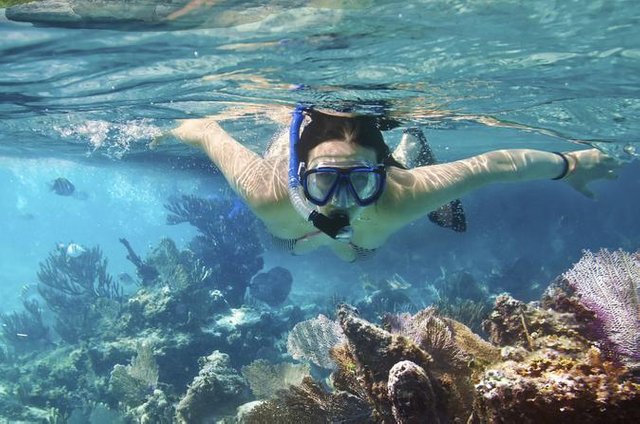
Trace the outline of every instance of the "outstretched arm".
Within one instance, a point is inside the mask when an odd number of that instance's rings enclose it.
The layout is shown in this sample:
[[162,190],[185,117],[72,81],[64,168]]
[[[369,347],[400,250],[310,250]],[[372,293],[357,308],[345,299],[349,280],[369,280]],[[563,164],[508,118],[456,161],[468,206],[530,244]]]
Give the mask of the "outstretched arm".
[[286,169],[285,165],[276,163],[278,159],[268,160],[261,157],[234,139],[212,118],[183,120],[171,133],[183,142],[203,149],[208,156],[220,170],[231,187],[258,215],[265,210],[287,196],[286,184],[281,169]]
[[399,170],[391,174],[389,180],[392,190],[387,190],[382,200],[396,205],[395,213],[401,215],[399,225],[409,222],[442,205],[469,192],[488,184],[496,182],[507,182],[557,178],[567,171],[564,180],[576,189],[589,197],[593,196],[586,186],[591,181],[604,178],[609,179],[615,178],[614,170],[619,166],[616,160],[595,149],[591,149],[564,153],[568,163],[559,154],[527,149],[514,149],[512,150],[498,150],[450,163],[421,167],[407,171]]

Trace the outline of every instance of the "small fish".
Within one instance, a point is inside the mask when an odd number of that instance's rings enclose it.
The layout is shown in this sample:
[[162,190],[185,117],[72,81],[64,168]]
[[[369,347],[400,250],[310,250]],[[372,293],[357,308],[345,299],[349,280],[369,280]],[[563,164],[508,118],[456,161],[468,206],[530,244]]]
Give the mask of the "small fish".
[[122,272],[118,274],[118,281],[123,284],[128,285],[135,285],[137,284],[134,278],[129,274],[125,272]]
[[52,182],[50,187],[51,191],[52,191],[59,195],[64,196],[68,196],[72,195],[75,191],[75,187],[67,178],[59,177]]
[[76,258],[80,256],[85,253],[86,253],[86,249],[80,245],[75,243],[70,243],[66,248],[66,255],[72,258]]

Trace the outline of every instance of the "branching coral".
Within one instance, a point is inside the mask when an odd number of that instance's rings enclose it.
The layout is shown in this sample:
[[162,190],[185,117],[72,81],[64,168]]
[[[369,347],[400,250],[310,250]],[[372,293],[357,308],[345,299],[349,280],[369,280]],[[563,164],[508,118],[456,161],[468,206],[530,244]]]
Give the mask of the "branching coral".
[[148,285],[152,283],[158,276],[158,272],[155,268],[144,261],[137,255],[126,238],[120,238],[119,240],[125,247],[127,251],[127,259],[134,264],[136,268],[137,274],[141,280],[143,285]]
[[111,303],[120,304],[124,299],[122,289],[107,272],[107,260],[103,258],[100,248],[96,247],[87,250],[78,255],[70,255],[64,247],[60,246],[52,251],[44,263],[40,263],[38,291],[45,301],[47,305],[56,315],[56,330],[63,339],[69,342],[77,341],[82,335],[88,335],[95,326],[99,315],[99,309],[104,307],[111,308]]
[[215,270],[216,288],[222,291],[229,302],[234,306],[242,304],[245,291],[252,276],[262,268],[263,260],[261,256],[263,249],[255,230],[256,220],[247,208],[242,205],[238,199],[233,200],[221,198],[203,199],[193,196],[182,196],[169,200],[165,207],[170,213],[167,218],[167,223],[171,225],[187,222],[196,227],[200,233],[189,244],[190,249],[204,266]]
[[157,278],[130,298],[125,308],[125,314],[128,318],[128,328],[134,329],[146,326],[169,326],[173,328],[188,327],[192,328],[203,324],[212,318],[213,314],[227,310],[230,306],[221,291],[216,289],[218,285],[219,269],[212,269],[207,267],[189,250],[179,250],[171,239],[165,238],[151,251],[144,262],[157,271]]
[[49,341],[49,331],[43,322],[41,309],[39,303],[34,299],[24,299],[23,302],[24,311],[7,314],[0,314],[0,319],[2,322],[2,330],[4,339],[20,352],[24,348],[29,349]]
[[38,289],[43,298],[47,301],[47,305],[55,312],[59,312],[64,309],[77,306],[78,301],[91,301],[99,297],[121,301],[123,297],[121,288],[106,271],[108,261],[102,257],[102,252],[99,247],[92,248],[77,256],[70,256],[66,249],[58,247],[51,252],[45,262],[40,264],[38,275],[39,282]]

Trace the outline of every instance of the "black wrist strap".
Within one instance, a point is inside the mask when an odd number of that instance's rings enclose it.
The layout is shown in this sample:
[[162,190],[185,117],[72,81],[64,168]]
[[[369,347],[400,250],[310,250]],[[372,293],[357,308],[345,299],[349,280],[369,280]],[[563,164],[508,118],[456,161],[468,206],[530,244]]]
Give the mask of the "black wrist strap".
[[551,179],[553,180],[560,180],[565,178],[569,173],[571,168],[569,160],[566,155],[560,152],[551,152],[559,156],[563,159],[564,165],[564,167],[562,173],[558,176],[554,178]]

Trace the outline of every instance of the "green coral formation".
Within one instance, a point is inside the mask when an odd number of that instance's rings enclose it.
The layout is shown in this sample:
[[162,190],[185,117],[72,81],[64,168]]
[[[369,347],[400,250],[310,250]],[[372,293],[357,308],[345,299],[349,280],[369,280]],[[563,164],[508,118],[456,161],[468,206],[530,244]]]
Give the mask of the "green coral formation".
[[553,421],[578,423],[607,422],[637,422],[640,418],[640,382],[629,369],[603,354],[596,341],[584,337],[589,328],[580,323],[575,314],[542,308],[520,302],[507,296],[497,298],[496,308],[486,324],[492,340],[502,347],[502,361],[488,368],[475,387],[474,422],[549,422]]
[[[226,287],[243,276],[239,287],[248,288],[250,271],[262,261],[258,256],[243,264],[240,274],[231,276],[232,264],[259,250],[255,236],[224,258],[216,257],[225,249],[207,247],[209,242],[232,243],[214,233],[217,229],[190,215],[197,211],[214,212],[212,205],[188,198],[184,207],[173,204],[174,222],[196,222],[207,232],[188,248],[181,249],[165,238],[142,259],[123,238],[129,260],[136,266],[140,285],[126,296],[107,272],[107,263],[99,248],[68,250],[58,245],[40,267],[39,299],[25,291],[22,298],[24,311],[2,315],[4,346],[0,347],[0,420],[19,422],[205,423],[293,423],[308,422],[433,423],[640,422],[640,381],[637,354],[639,348],[636,327],[640,315],[617,316],[611,311],[638,311],[637,292],[640,263],[617,271],[617,264],[638,260],[636,256],[617,254],[586,255],[573,274],[564,274],[550,285],[540,301],[527,303],[499,294],[482,325],[486,341],[438,303],[414,313],[385,314],[380,323],[372,323],[355,307],[339,305],[336,320],[318,314],[324,307],[267,306],[264,302],[239,304],[239,289]],[[380,301],[410,288],[398,275],[373,289]],[[618,290],[617,301],[609,304],[586,290],[595,286],[600,294]],[[366,315],[378,316],[380,302],[364,302]],[[473,280],[461,274],[458,287],[449,294],[460,300],[461,286]],[[618,288],[617,274],[627,278]],[[594,271],[593,260],[603,265]],[[466,299],[479,305],[485,301]]]
[[[4,346],[0,347],[0,373],[3,377],[0,389],[0,422],[76,422],[171,423],[212,416],[222,419],[235,415],[236,406],[251,399],[249,386],[238,370],[260,358],[276,358],[284,354],[284,345],[278,343],[302,316],[299,309],[286,306],[276,309],[261,305],[237,305],[253,274],[260,270],[262,249],[247,212],[236,211],[233,218],[228,218],[232,203],[223,198],[205,202],[187,198],[183,209],[179,200],[172,203],[172,213],[188,221],[204,210],[217,217],[217,225],[202,227],[207,232],[196,237],[197,241],[182,250],[170,239],[161,240],[144,258],[137,255],[128,240],[120,239],[137,271],[138,286],[126,295],[107,271],[107,262],[99,248],[56,246],[40,266],[38,293],[23,297],[23,311],[2,315]],[[230,229],[245,242],[235,246],[238,240],[218,234]]]
[[[318,337],[309,333],[332,334],[337,343],[331,348],[331,356],[337,367],[332,373],[330,391],[308,378],[299,386],[293,386],[244,413],[245,422],[298,422],[309,419],[314,422],[433,423],[462,422],[473,423],[538,423],[542,422],[591,423],[603,422],[624,423],[640,421],[640,381],[635,364],[610,345],[612,336],[593,330],[607,328],[597,324],[609,316],[583,302],[583,298],[568,290],[560,279],[547,289],[541,302],[524,303],[506,295],[498,296],[493,310],[483,325],[490,341],[485,341],[460,322],[444,316],[435,308],[428,308],[416,314],[386,315],[384,329],[360,317],[354,308],[344,305],[339,308],[337,321],[342,331],[336,331],[333,322],[314,321],[315,327],[306,325],[307,343],[302,350],[294,343],[294,353],[301,358],[314,358],[300,353],[312,350],[325,351],[327,337]],[[629,354],[635,354],[638,334],[632,335],[636,341],[627,344]],[[637,303],[616,306],[622,308],[637,308]],[[604,278],[595,272],[588,278]]]
[[187,392],[176,407],[177,413],[177,422],[186,424],[191,423],[214,422],[216,418],[226,415],[232,415],[238,405],[248,399],[247,388],[243,378],[230,365],[230,356],[215,350],[210,356],[200,358],[201,369],[188,388]]

